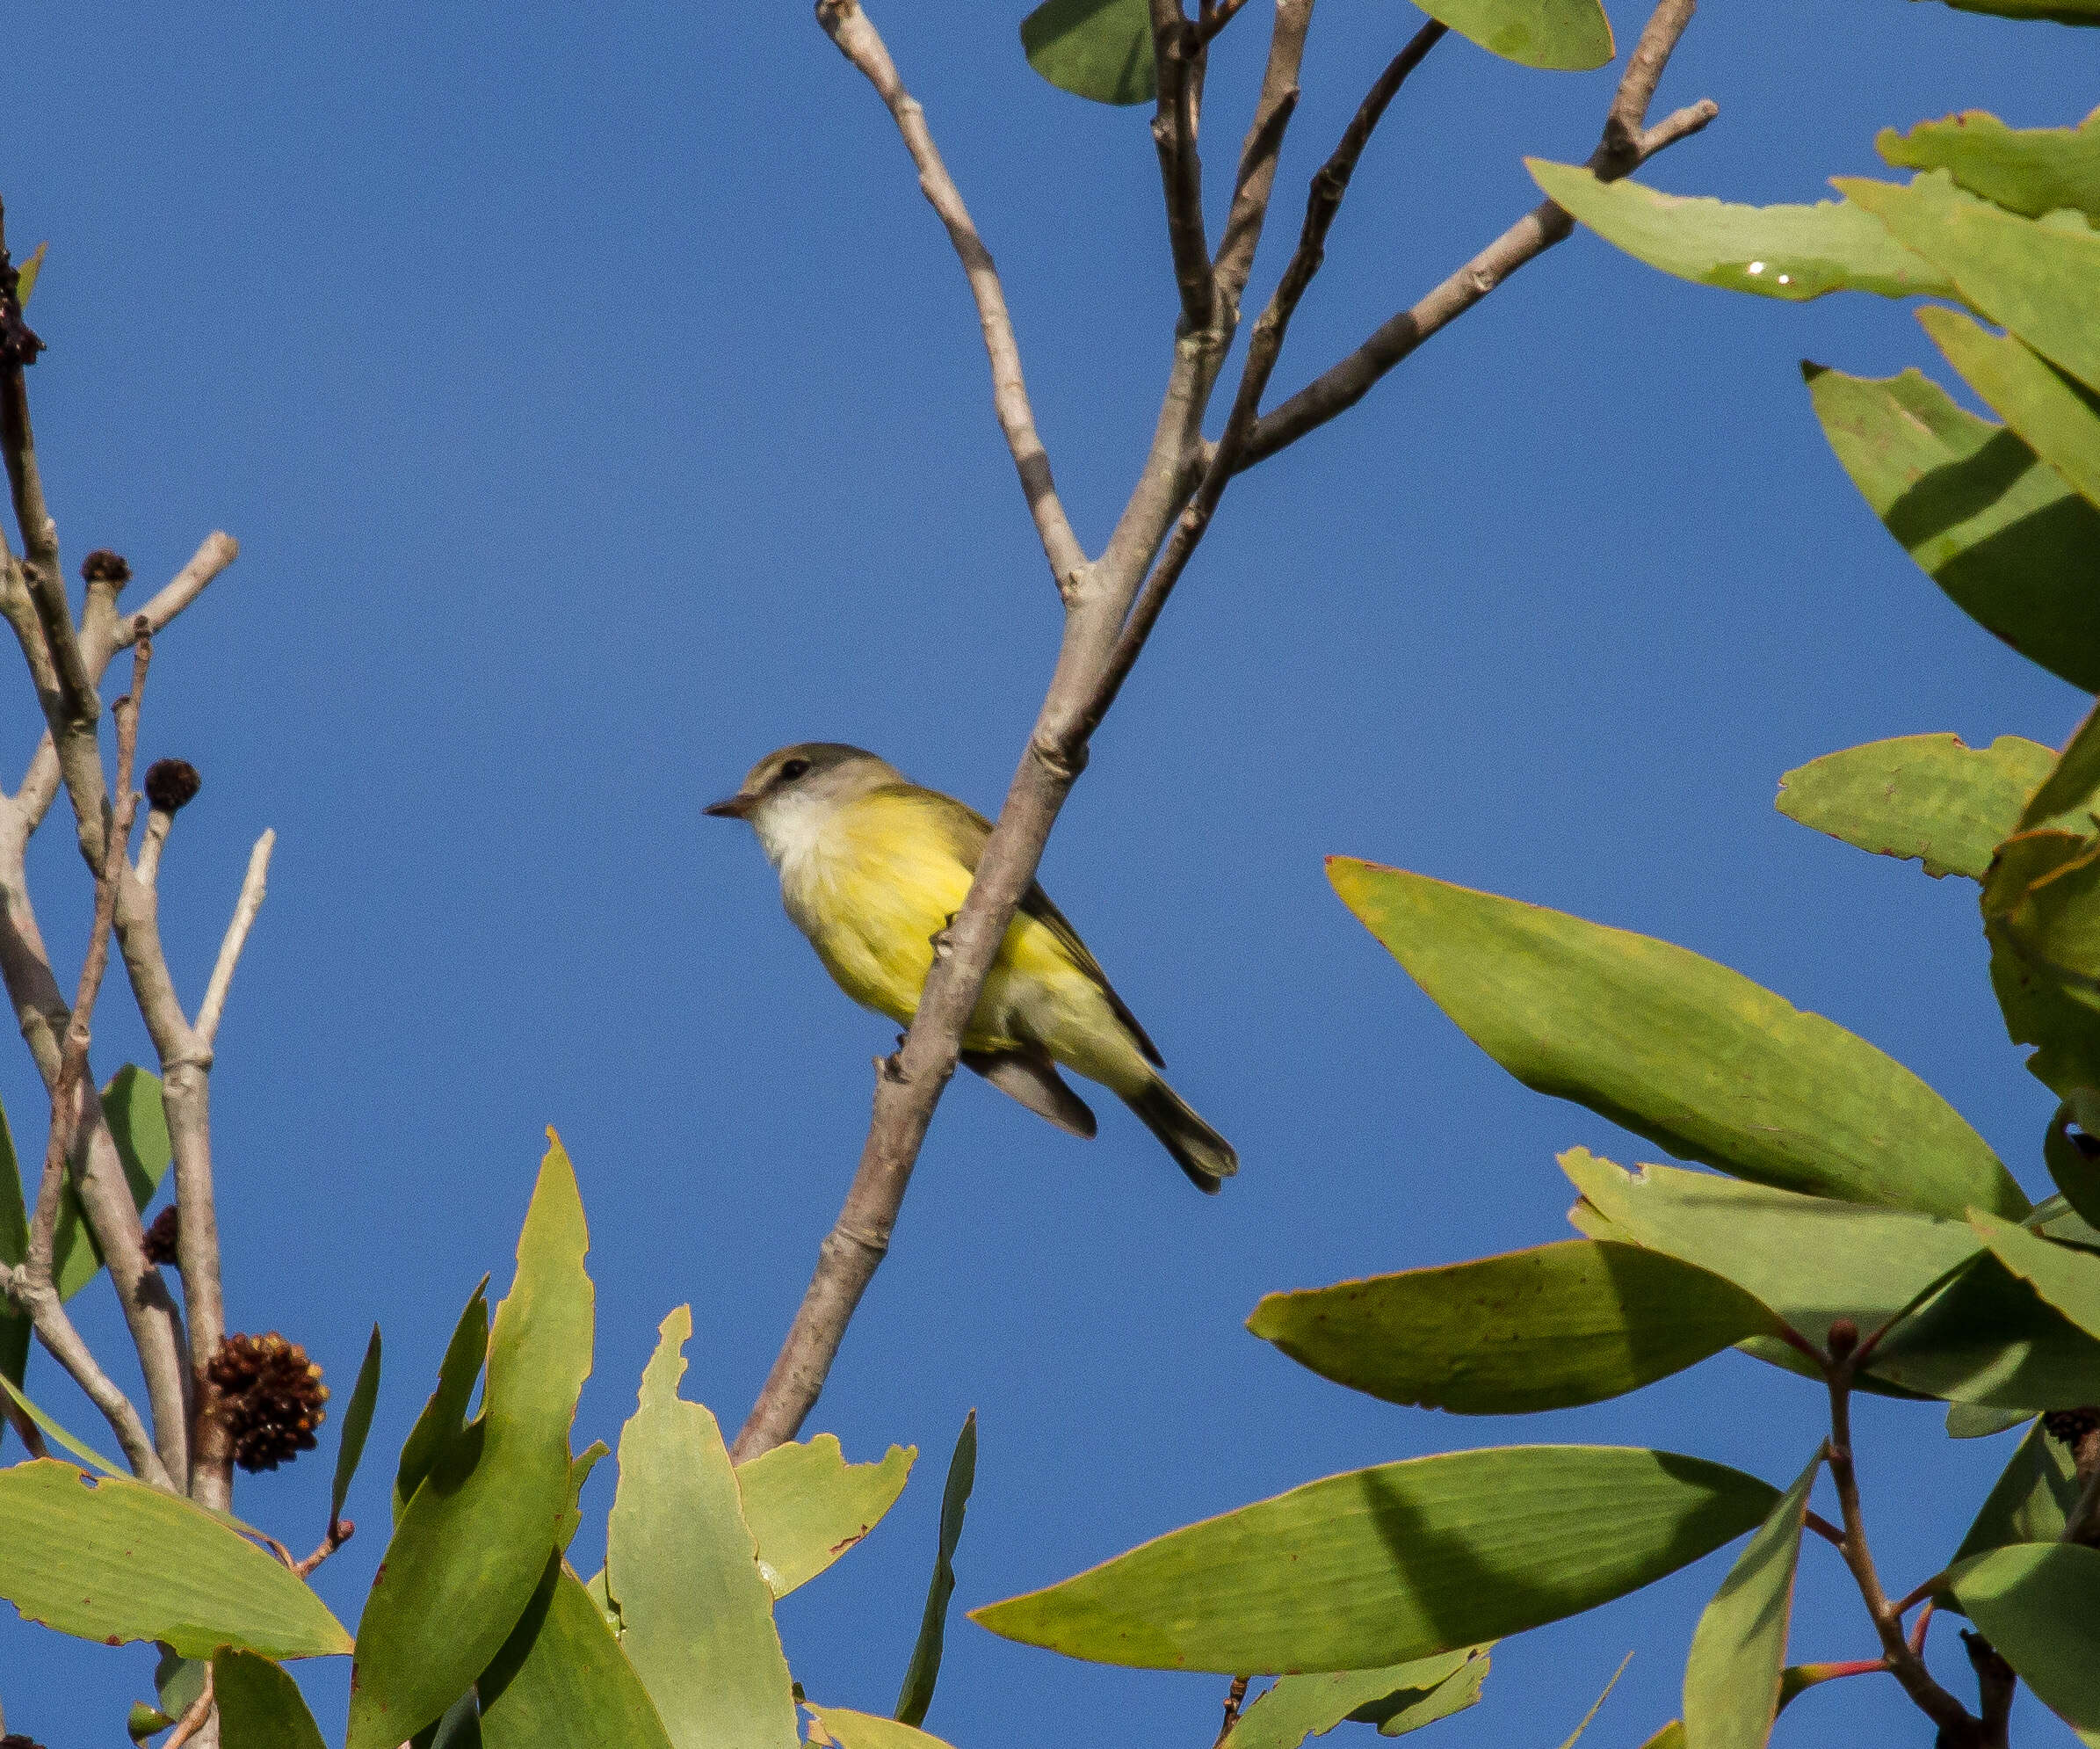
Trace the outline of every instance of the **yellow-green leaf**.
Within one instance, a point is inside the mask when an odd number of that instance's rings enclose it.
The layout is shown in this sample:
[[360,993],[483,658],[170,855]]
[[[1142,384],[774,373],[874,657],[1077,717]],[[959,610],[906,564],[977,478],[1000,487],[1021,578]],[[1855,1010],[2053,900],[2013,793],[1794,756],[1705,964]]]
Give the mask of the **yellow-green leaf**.
[[1609,19],[1598,0],[1417,0],[1424,11],[1490,53],[1522,66],[1546,70],[1588,70],[1605,65],[1614,57],[1614,40]]
[[777,1600],[826,1570],[868,1534],[902,1493],[916,1455],[916,1448],[891,1447],[880,1462],[847,1463],[836,1436],[826,1433],[806,1443],[786,1442],[736,1469],[744,1520],[757,1542],[761,1572]]
[[97,1475],[46,1458],[0,1471],[0,1593],[25,1617],[80,1637],[109,1642],[161,1640],[185,1658],[205,1658],[229,1644],[278,1658],[348,1653],[351,1638],[305,1581],[225,1524],[184,1499],[127,1478]]
[[1848,1201],[1959,1216],[1972,1204],[2017,1216],[2030,1206],[1987,1144],[1933,1089],[1876,1048],[1820,1016],[1804,1012],[1728,969],[1669,943],[1353,858],[1329,857],[1329,876],[1341,897],[1466,1034],[1528,1087],[1575,1100],[1675,1153],[1754,1181]]
[[1754,207],[1704,197],[1675,197],[1625,178],[1602,182],[1586,167],[1526,158],[1526,165],[1544,193],[1607,241],[1649,265],[1694,282],[1788,301],[1802,301],[1839,290],[1864,290],[1894,297],[1952,292],[1949,279],[1932,263],[1897,242],[1872,214],[1843,201]]
[[1778,1321],[1759,1302],[1719,1276],[1637,1245],[1577,1239],[1486,1259],[1265,1296],[1249,1320],[1249,1329],[1322,1375],[1388,1401],[1472,1414],[1524,1413],[1605,1400],[1673,1374],[1756,1333],[1777,1333]]
[[1903,135],[1886,128],[1877,136],[1876,148],[1888,164],[1921,171],[1948,170],[1961,186],[2010,211],[2031,217],[2067,208],[2079,210],[2100,224],[2100,112],[2076,127],[2016,130],[1987,112],[1969,111],[1941,120],[1920,122]]
[[1702,1614],[1693,1637],[1684,1680],[1684,1724],[1687,1749],[1763,1749],[1778,1711],[1799,1545],[1811,1490],[1822,1460],[1820,1449],[1745,1549]]
[[278,1664],[249,1652],[230,1650],[219,1652],[211,1658],[221,1749],[326,1749],[324,1740],[293,1677]]
[[1739,1470],[1673,1454],[1631,1448],[1523,1447],[1420,1457],[1333,1477],[1164,1535],[1059,1585],[971,1611],[972,1618],[997,1634],[1079,1658],[1126,1666],[1237,1673],[1369,1668],[1487,1642],[1597,1607],[1677,1570],[1763,1520],[1779,1491]]
[[915,1726],[923,1724],[934,1694],[943,1658],[946,1615],[956,1582],[953,1563],[974,1480],[978,1445],[976,1414],[974,1407],[967,1414],[954,1447],[944,1484],[938,1532],[937,1554],[917,1633],[893,1715],[902,1723]]
[[513,1632],[478,1684],[480,1741],[485,1749],[670,1749],[672,1745],[646,1691],[594,1604],[557,1554],[553,1556]]
[[1949,1580],[1953,1595],[1994,1647],[2045,1702],[2073,1725],[2089,1731],[2100,1730],[2100,1618],[2092,1605],[2100,1595],[2100,1549],[2060,1542],[2053,1544],[2014,1543],[1974,1557],[1951,1571]]
[[642,1375],[637,1411],[622,1429],[619,1485],[607,1525],[606,1589],[621,1622],[620,1647],[641,1679],[675,1749],[795,1749],[797,1732],[792,1684],[772,1618],[772,1596],[757,1569],[757,1548],[742,1514],[737,1478],[711,1412],[677,1393],[686,1364],[681,1352],[692,1329],[690,1309],[679,1307],[663,1321],[658,1346]]
[[1346,1720],[1379,1724],[1382,1735],[1401,1735],[1477,1703],[1489,1663],[1486,1648],[1466,1648],[1385,1668],[1282,1676],[1241,1714],[1224,1741],[1223,1749],[1296,1749],[1311,1735],[1324,1735]]
[[1884,381],[1857,378],[1818,366],[1804,366],[1814,409],[1835,453],[1872,508],[1913,558],[1966,613],[2028,658],[2088,693],[2100,691],[2100,514],[2011,431],[1967,412],[1915,369]]
[[[2082,998],[2067,975],[2074,969],[2052,962],[2053,946],[2075,949],[2075,938],[2056,943],[2057,924],[2073,920],[2091,885],[2093,844],[2075,832],[2046,829],[2021,832],[2004,843],[1984,882],[1981,901],[1986,934],[1991,945],[1989,976],[2012,1041],[2036,1046],[2025,1066],[2065,1100],[2082,1089],[2100,1088],[2100,1012]],[[2067,874],[2081,883],[2052,895],[2051,883]]]
[[1873,853],[1920,860],[1932,877],[1955,873],[1981,881],[1999,843],[2018,829],[2022,809],[2049,773],[2056,756],[2042,744],[2014,736],[2001,736],[1987,748],[1970,749],[1952,734],[1926,734],[1879,741],[1825,755],[1782,776],[1777,806],[1783,815]]
[[[912,1726],[886,1717],[840,1708],[821,1708],[812,1705],[807,1708],[821,1726],[825,1736],[841,1749],[950,1749],[942,1740]],[[818,1740],[813,1732],[812,1742]]]
[[1992,334],[1961,312],[1938,305],[1920,309],[1918,318],[1950,362],[2038,457],[2051,465],[2088,501],[2100,505],[2100,399],[2015,337]]
[[591,1353],[593,1289],[583,1266],[589,1238],[573,1171],[557,1139],[543,1162],[518,1245],[517,1274],[491,1327],[482,1412],[459,1437],[447,1441],[402,1512],[360,1621],[346,1749],[393,1749],[443,1713],[501,1651],[542,1580],[570,1501],[569,1430]]
[[2052,1542],[2060,1540],[2079,1492],[2078,1478],[2067,1448],[2049,1436],[2038,1417],[2020,1442],[1972,1524],[1950,1565],[1998,1547],[2017,1542]]
[[1024,51],[1031,67],[1050,83],[1080,97],[1114,106],[1149,102],[1156,93],[1156,64],[1148,0],[1048,0],[1025,17],[1020,28]]

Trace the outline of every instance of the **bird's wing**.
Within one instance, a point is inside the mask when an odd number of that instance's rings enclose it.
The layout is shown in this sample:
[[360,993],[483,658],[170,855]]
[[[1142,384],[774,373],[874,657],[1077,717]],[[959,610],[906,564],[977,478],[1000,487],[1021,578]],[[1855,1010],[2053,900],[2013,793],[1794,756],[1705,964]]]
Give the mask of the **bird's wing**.
[[1090,1108],[1060,1077],[1053,1062],[1035,1048],[1025,1050],[959,1053],[962,1063],[1006,1094],[1069,1133],[1089,1140],[1096,1135],[1096,1120]]
[[[1163,1066],[1163,1058],[1130,1008],[1119,996],[1072,925],[1051,901],[1039,882],[1032,882],[1018,909],[1047,928],[1079,969],[1102,990],[1118,1019],[1129,1029],[1145,1057],[1155,1066]],[[949,805],[931,811],[947,839],[948,849],[974,875],[992,829],[990,823],[966,804],[943,795],[939,799]]]

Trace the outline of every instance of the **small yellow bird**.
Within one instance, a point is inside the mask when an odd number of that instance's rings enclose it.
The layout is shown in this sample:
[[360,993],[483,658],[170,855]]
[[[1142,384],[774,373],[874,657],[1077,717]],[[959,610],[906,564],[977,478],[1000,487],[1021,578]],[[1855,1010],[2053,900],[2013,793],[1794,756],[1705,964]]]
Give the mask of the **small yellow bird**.
[[[933,960],[933,940],[961,908],[991,829],[983,816],[952,797],[913,784],[877,755],[841,744],[808,743],[781,749],[758,762],[736,794],[704,809],[708,815],[748,820],[780,877],[785,907],[839,986],[858,1002],[909,1025]],[[1198,1188],[1214,1194],[1238,1166],[1235,1150],[1175,1092],[1159,1071],[1162,1057],[1070,924],[1034,883],[1010,925],[962,1041],[961,1061],[1004,1092],[1061,1128],[1086,1138],[1096,1132],[1094,1114],[1056,1072],[1060,1063],[1112,1089],[1153,1132]]]

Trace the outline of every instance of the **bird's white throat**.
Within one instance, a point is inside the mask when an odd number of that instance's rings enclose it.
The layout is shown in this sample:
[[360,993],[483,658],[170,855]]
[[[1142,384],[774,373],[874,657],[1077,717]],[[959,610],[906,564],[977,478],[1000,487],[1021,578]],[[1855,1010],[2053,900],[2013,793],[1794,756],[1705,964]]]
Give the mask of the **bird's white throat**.
[[837,804],[835,798],[791,790],[771,796],[752,811],[749,821],[768,859],[791,882],[820,853],[824,833]]

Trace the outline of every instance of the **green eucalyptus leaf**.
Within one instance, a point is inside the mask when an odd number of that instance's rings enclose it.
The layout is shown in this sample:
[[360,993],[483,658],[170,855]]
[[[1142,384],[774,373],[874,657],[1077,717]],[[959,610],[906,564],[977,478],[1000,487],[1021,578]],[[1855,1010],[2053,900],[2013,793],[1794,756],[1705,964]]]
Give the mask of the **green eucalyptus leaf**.
[[1972,1523],[1951,1565],[1999,1547],[2017,1542],[2046,1542],[2059,1541],[2079,1493],[2079,1484],[2068,1450],[2048,1436],[2039,1418],[2032,1422]]
[[1953,10],[2021,20],[2045,20],[2075,25],[2100,24],[2100,0],[1944,0]]
[[[104,1111],[135,1208],[142,1213],[165,1178],[172,1156],[158,1077],[128,1063],[114,1075],[100,1097]],[[63,1191],[58,1220],[54,1230],[53,1279],[62,1299],[70,1300],[93,1280],[105,1264],[74,1188],[69,1182]]]
[[1460,1649],[1396,1666],[1373,1669],[1283,1676],[1256,1699],[1235,1722],[1220,1749],[1296,1749],[1310,1736],[1325,1734],[1347,1719],[1377,1725],[1382,1736],[1404,1735],[1477,1704],[1490,1665],[1488,1647]]
[[1425,12],[1488,52],[1521,66],[1545,70],[1588,71],[1611,62],[1615,52],[1611,25],[1599,0],[1417,0]]
[[1719,1276],[1637,1245],[1577,1239],[1451,1266],[1422,1269],[1264,1297],[1248,1321],[1249,1330],[1322,1376],[1388,1401],[1474,1415],[1531,1412],[1606,1400],[1677,1372],[1756,1333],[1775,1332],[1778,1321],[1758,1301]]
[[1893,297],[1952,294],[1951,281],[1931,262],[1897,242],[1872,214],[1845,201],[1761,207],[1727,203],[1712,198],[1672,196],[1624,178],[1604,182],[1585,167],[1526,158],[1526,166],[1543,192],[1572,216],[1619,249],[1654,267],[1697,283],[1789,301],[1802,301],[1839,290],[1863,290]]
[[2100,1400],[2100,1344],[2052,1307],[1992,1254],[1986,1252],[1894,1330],[1876,1351],[1870,1364],[1876,1377],[1941,1397],[2033,1412]]
[[382,1346],[380,1327],[375,1323],[342,1420],[337,1455],[331,1484],[329,1517],[331,1525],[338,1520],[359,1463],[368,1435],[380,1378]]
[[673,1745],[637,1674],[580,1583],[556,1554],[547,1557],[542,1578],[496,1658],[478,1681],[480,1742],[488,1749],[670,1749]]
[[1756,1478],[1701,1460],[1638,1448],[1525,1447],[1438,1455],[1345,1473],[1169,1534],[1057,1586],[973,1610],[972,1618],[1001,1636],[1095,1661],[1139,1667],[1207,1670],[1227,1674],[1367,1668],[1394,1664],[1494,1639],[1595,1607],[1674,1571],[1763,1520],[1778,1492]]
[[1982,1241],[1965,1223],[1909,1211],[1835,1201],[1671,1166],[1649,1164],[1633,1172],[1581,1148],[1562,1154],[1558,1161],[1585,1201],[1632,1241],[1730,1281],[1812,1342],[1823,1345],[1833,1321],[1850,1318],[1864,1334],[1877,1329],[1980,1251]]
[[2027,1412],[2020,1409],[2006,1410],[1982,1405],[1956,1402],[1949,1404],[1945,1419],[1946,1433],[1950,1439],[1964,1440],[1991,1437],[2021,1425],[2030,1419]]
[[1640,1749],[1685,1749],[1685,1731],[1683,1720],[1673,1720],[1664,1726],[1642,1745]]
[[848,1464],[836,1436],[826,1433],[806,1443],[786,1442],[736,1468],[744,1519],[757,1542],[761,1572],[778,1600],[823,1571],[866,1535],[901,1495],[916,1455],[916,1448],[892,1446],[880,1462]]
[[922,1621],[894,1710],[895,1718],[914,1727],[923,1722],[934,1692],[943,1658],[946,1615],[956,1581],[952,1561],[964,1523],[967,1502],[974,1487],[978,1444],[976,1414],[971,1409],[959,1434],[944,1485],[938,1535],[937,1557],[922,1615]]
[[1687,1662],[1684,1685],[1684,1724],[1687,1749],[1763,1749],[1779,1709],[1799,1553],[1810,1491],[1823,1460],[1821,1448],[1749,1542],[1698,1620]]
[[1969,111],[1941,120],[1921,122],[1903,134],[1885,128],[1876,139],[1877,150],[1890,165],[1920,171],[1947,170],[1959,185],[2007,210],[2031,217],[2066,208],[2080,210],[2100,224],[2100,112],[2075,127],[2014,129],[1987,112]]
[[2008,1271],[2031,1284],[2038,1294],[2089,1334],[2100,1336],[2100,1256],[2050,1240],[2018,1225],[1972,1211],[1971,1223]]
[[[2051,1121],[2045,1140],[2045,1163],[2064,1201],[2089,1224],[2100,1226],[2100,1158],[2093,1150],[2100,1146],[2100,1091],[2082,1087],[2070,1089]],[[2075,1122],[2080,1133],[2075,1139],[2070,1129]]]
[[[943,1741],[916,1728],[896,1720],[845,1709],[807,1707],[821,1726],[825,1737],[842,1749],[949,1749]],[[813,1731],[811,1741],[819,1740]]]
[[738,1484],[713,1414],[677,1394],[692,1326],[690,1310],[680,1306],[663,1321],[657,1349],[642,1374],[637,1410],[620,1433],[619,1487],[607,1525],[606,1586],[623,1623],[619,1645],[648,1694],[675,1749],[711,1749],[731,1743],[742,1749],[793,1749],[798,1740],[792,1684],[772,1617],[772,1595],[758,1570],[757,1544],[742,1514]]
[[440,1458],[456,1446],[462,1435],[467,1411],[487,1355],[489,1323],[486,1293],[489,1278],[484,1276],[465,1307],[442,1358],[437,1387],[412,1426],[400,1454],[393,1497],[393,1515],[397,1525],[410,1499]]
[[2052,936],[2067,918],[2066,897],[2075,902],[2089,887],[2089,866],[2085,889],[2075,886],[2051,900],[2049,885],[2091,860],[2092,845],[2075,833],[2041,829],[2018,834],[2003,844],[1984,882],[1981,900],[1986,934],[1991,945],[1990,977],[2011,1041],[2036,1046],[2025,1067],[2065,1100],[2082,1089],[2100,1087],[2100,1012],[2082,998],[2062,969],[2051,962]]
[[126,1477],[127,1471],[79,1440],[28,1398],[19,1386],[0,1375],[0,1393],[4,1393],[22,1413],[51,1441],[55,1443],[89,1466],[110,1477]]
[[2017,824],[2021,831],[2049,828],[2082,832],[2100,824],[2095,803],[2100,801],[2100,708],[2096,708],[2083,718],[2041,784],[2035,790]]
[[583,1490],[598,1462],[611,1453],[611,1448],[601,1440],[594,1441],[585,1451],[573,1458],[570,1464],[568,1500],[557,1535],[557,1547],[565,1552],[582,1524],[580,1499]]
[[1155,55],[1148,0],[1046,0],[1022,20],[1020,38],[1030,66],[1053,85],[1083,98],[1117,106],[1148,102],[1157,94]]
[[1863,379],[1812,364],[1803,366],[1814,409],[1836,456],[1872,508],[1914,559],[1966,613],[2020,653],[2086,692],[2100,691],[2100,514],[2011,431],[1967,412],[1915,369],[1885,380]]
[[1780,812],[1805,825],[1874,853],[1918,860],[1935,879],[1952,873],[1982,880],[1999,843],[2019,828],[2021,812],[2056,762],[2053,751],[2039,744],[2014,736],[2001,736],[1986,749],[1969,749],[1957,736],[1942,733],[1897,737],[1832,752],[1784,774],[1776,805]]
[[478,1695],[471,1689],[453,1704],[439,1719],[411,1739],[411,1749],[482,1749]]
[[76,1637],[114,1644],[137,1640],[162,1641],[184,1658],[203,1658],[229,1645],[282,1658],[349,1652],[351,1638],[303,1580],[224,1523],[182,1499],[123,1477],[97,1477],[69,1464],[44,1458],[0,1471],[0,1593],[25,1616]]
[[1950,1571],[1949,1585],[1957,1600],[1991,1644],[2042,1701],[2074,1726],[2088,1731],[2100,1729],[2100,1618],[2091,1606],[2100,1593],[2100,1551],[2080,1544],[2014,1543],[1975,1557]]
[[158,1709],[143,1702],[134,1702],[127,1716],[127,1733],[134,1743],[143,1742],[146,1738],[172,1727],[178,1720]]
[[1984,1141],[1926,1084],[1869,1043],[1702,956],[1660,940],[1351,858],[1329,857],[1327,869],[1339,896],[1465,1033],[1527,1086],[1577,1101],[1676,1154],[1755,1181],[1828,1197],[1956,1216],[1971,1204],[2018,1216],[2030,1206]]
[[211,1661],[221,1749],[326,1749],[323,1738],[293,1677],[278,1664],[250,1652],[229,1650],[215,1653]]
[[2089,503],[2100,504],[2100,398],[2013,337],[1993,334],[1960,312],[1940,305],[1919,309],[1917,317],[1951,364],[2033,452],[2051,466]]
[[409,1497],[359,1622],[346,1749],[393,1749],[443,1713],[502,1650],[543,1581],[570,1498],[569,1430],[591,1357],[593,1289],[583,1263],[589,1235],[568,1158],[552,1134],[518,1246],[518,1266],[511,1293],[497,1310],[488,1343],[487,1383],[480,1415],[469,1427],[440,1441],[429,1472]]
[[1841,193],[1875,214],[1902,244],[1931,260],[1949,275],[1961,301],[2007,330],[2090,388],[2100,388],[2100,236],[2087,229],[2050,226],[2009,213],[1958,188],[1946,174],[1936,171],[1902,186],[1862,178],[1834,178]]

